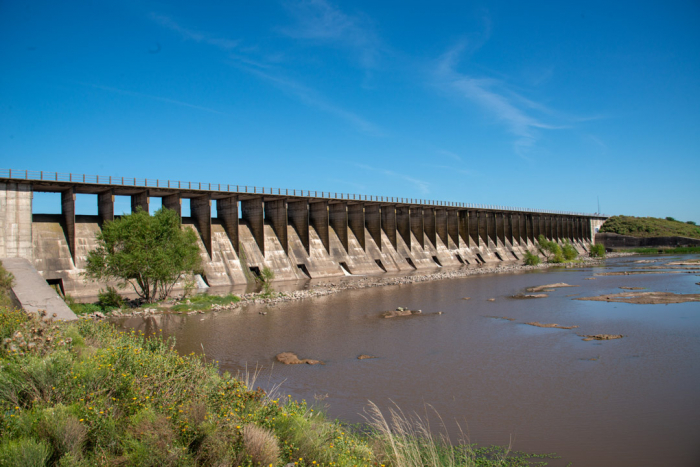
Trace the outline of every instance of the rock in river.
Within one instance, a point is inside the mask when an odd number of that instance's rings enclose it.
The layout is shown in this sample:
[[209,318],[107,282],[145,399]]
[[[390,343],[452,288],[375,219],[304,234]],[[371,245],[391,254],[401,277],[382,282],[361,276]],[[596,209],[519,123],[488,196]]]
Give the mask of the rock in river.
[[297,355],[291,352],[283,352],[276,356],[276,360],[286,365],[295,364],[307,364],[312,365],[319,364],[323,364],[323,362],[319,360],[307,359],[299,359]]

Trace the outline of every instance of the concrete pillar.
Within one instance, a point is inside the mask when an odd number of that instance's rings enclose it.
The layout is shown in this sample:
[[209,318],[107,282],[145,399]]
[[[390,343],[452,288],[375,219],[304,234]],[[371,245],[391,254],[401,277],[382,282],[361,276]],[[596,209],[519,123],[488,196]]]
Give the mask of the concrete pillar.
[[348,206],[348,225],[351,231],[355,236],[364,251],[366,251],[365,232],[365,213],[363,204],[353,204]]
[[0,184],[0,257],[14,258],[18,257],[32,260],[34,252],[32,237],[32,200],[33,194],[31,185],[22,183],[4,182]]
[[457,248],[460,248],[461,244],[460,239],[460,212],[453,209],[446,212],[447,218],[447,225],[448,235],[452,240]]
[[407,206],[396,207],[396,213],[397,229],[401,237],[404,241],[410,252],[411,249],[411,231],[410,214],[410,210]]
[[277,199],[279,200],[265,201],[264,203],[265,215],[264,213],[265,220],[270,224],[282,247],[284,252],[288,255],[288,241],[287,228],[288,222],[287,203],[285,199]]
[[114,196],[111,189],[98,193],[97,197],[98,201],[98,213],[100,228],[107,222],[114,221]]
[[445,247],[449,247],[448,236],[448,218],[446,209],[435,209],[435,227],[436,233],[445,246]]
[[574,230],[573,217],[568,216],[567,219],[568,237],[570,241],[574,241]]
[[62,224],[71,255],[75,264],[76,247],[75,224],[75,195],[74,190],[72,187],[61,192],[61,204]]
[[514,245],[513,232],[513,228],[512,213],[504,213],[504,220],[505,236],[511,245]]
[[229,196],[229,197],[216,200],[217,206],[217,216],[227,235],[237,255],[240,254],[238,229],[239,225],[238,200],[237,196]]
[[310,224],[314,229],[319,237],[326,251],[330,254],[329,225],[328,201],[324,201],[312,202],[309,205],[309,220]]
[[530,240],[533,244],[534,242],[533,227],[532,216],[531,214],[525,214],[526,236],[526,238]]
[[431,208],[423,208],[423,226],[425,235],[435,248],[437,247],[436,236],[436,214],[435,209]]
[[190,203],[191,217],[197,230],[201,237],[208,254],[211,259],[212,255],[212,240],[211,217],[211,199],[209,194],[190,199]]
[[309,225],[309,203],[306,199],[300,201],[288,202],[287,207],[288,218],[289,224],[293,227],[300,239],[306,251],[310,254]]
[[131,212],[134,213],[140,208],[147,213],[149,213],[149,194],[147,190],[131,196]]
[[520,220],[520,213],[516,213],[511,215],[511,219],[513,234],[513,240],[519,244],[517,245],[521,245],[522,239],[521,235]]
[[497,235],[496,228],[495,213],[491,212],[485,212],[486,216],[487,234],[489,240],[495,245],[497,245]]
[[496,230],[496,236],[501,242],[501,243],[505,245],[505,226],[504,213],[500,212],[498,213],[494,213],[495,218]]
[[381,234],[382,228],[382,213],[379,205],[366,205],[364,211],[366,228],[372,238],[379,249],[382,250]]
[[264,216],[263,201],[261,197],[241,201],[241,219],[246,222],[261,252],[264,257],[265,252],[264,237]]
[[397,230],[396,207],[395,205],[386,205],[381,207],[381,220],[382,228],[394,250],[397,251]]
[[425,247],[424,222],[423,209],[419,207],[411,208],[410,209],[409,215],[410,219],[410,225],[412,234],[416,237],[418,243],[423,250]]
[[[182,207],[181,209],[182,202],[181,198],[180,193],[175,193],[162,197],[162,207],[165,208],[176,211],[176,212],[181,219],[182,216]],[[217,204],[217,211],[218,209],[218,202]]]
[[555,225],[554,234],[554,241],[555,241],[559,242],[561,238],[560,233],[561,235],[560,222],[560,217],[558,216],[554,216],[554,227]]
[[472,241],[470,231],[470,220],[468,211],[458,211],[459,232],[461,240],[463,241],[467,248],[471,248]]
[[348,222],[347,203],[338,203],[329,205],[329,222],[331,227],[333,228],[337,235],[346,252],[348,252]]
[[545,215],[543,216],[544,226],[544,235],[547,240],[551,240],[551,220],[549,215]]
[[471,239],[472,239],[478,248],[481,244],[481,230],[482,226],[479,217],[479,211],[469,211],[469,230]]

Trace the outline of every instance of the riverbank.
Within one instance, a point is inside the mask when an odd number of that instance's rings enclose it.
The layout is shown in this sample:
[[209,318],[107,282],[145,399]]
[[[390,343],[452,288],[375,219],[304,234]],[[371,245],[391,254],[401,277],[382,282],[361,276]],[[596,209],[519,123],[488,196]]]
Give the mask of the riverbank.
[[552,458],[509,451],[501,447],[479,448],[470,444],[453,445],[412,419],[385,417],[377,407],[370,404],[368,422],[361,430],[350,428],[302,402],[254,388],[254,376],[234,377],[227,373],[220,374],[217,362],[209,362],[193,354],[181,356],[173,350],[174,342],[157,335],[120,331],[109,323],[86,320],[71,323],[54,321],[49,317],[0,306],[0,465],[124,465],[147,466],[153,465],[208,466],[224,465],[289,467],[350,466],[440,467],[457,464],[468,466],[530,466],[529,459]]
[[[317,282],[308,289],[289,292],[253,293],[245,293],[230,299],[223,303],[213,297],[208,303],[206,295],[198,295],[194,299],[170,300],[130,311],[114,310],[109,314],[95,312],[84,315],[84,317],[101,319],[110,316],[120,318],[124,317],[147,316],[167,313],[180,314],[199,314],[209,311],[222,311],[235,309],[252,304],[274,306],[287,302],[332,295],[348,290],[352,290],[410,284],[461,278],[478,275],[506,273],[553,268],[567,268],[590,267],[600,264],[605,260],[600,258],[582,257],[573,262],[560,264],[544,263],[532,266],[514,263],[500,265],[496,267],[483,266],[471,268],[461,268],[422,274],[416,273],[398,276],[350,276],[342,279],[333,279]],[[609,253],[608,258],[631,256],[635,253]],[[207,303],[208,308],[203,307],[202,303]]]

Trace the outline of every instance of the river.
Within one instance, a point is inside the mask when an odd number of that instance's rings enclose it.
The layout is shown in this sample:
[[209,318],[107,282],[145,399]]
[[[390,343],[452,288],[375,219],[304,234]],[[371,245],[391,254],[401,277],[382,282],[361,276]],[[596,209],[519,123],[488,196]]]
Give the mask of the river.
[[[653,305],[580,301],[574,298],[624,292],[620,287],[643,287],[652,292],[700,293],[698,269],[644,269],[687,257],[633,257],[609,259],[601,267],[557,268],[516,273],[471,276],[457,279],[345,291],[338,294],[269,307],[258,305],[200,315],[164,315],[124,319],[120,325],[149,332],[160,328],[166,336],[175,336],[179,353],[206,353],[206,359],[219,361],[222,370],[233,372],[258,365],[262,370],[257,384],[267,389],[281,383],[282,394],[323,404],[329,415],[350,422],[363,422],[362,413],[369,399],[385,409],[394,403],[406,412],[439,412],[453,440],[459,436],[458,422],[472,443],[512,445],[513,449],[541,453],[556,452],[562,459],[549,465],[600,466],[696,466],[700,464],[700,303]],[[538,299],[512,299],[528,287],[561,282],[577,286],[557,289]],[[286,351],[326,362],[320,366],[275,364],[274,355]],[[401,306],[423,310],[420,315],[386,319],[380,313]],[[584,341],[579,334],[624,334],[622,340]],[[579,326],[571,330],[533,327],[524,323],[535,321]],[[595,275],[615,271],[663,272],[659,274]],[[357,360],[362,353],[378,358]]]

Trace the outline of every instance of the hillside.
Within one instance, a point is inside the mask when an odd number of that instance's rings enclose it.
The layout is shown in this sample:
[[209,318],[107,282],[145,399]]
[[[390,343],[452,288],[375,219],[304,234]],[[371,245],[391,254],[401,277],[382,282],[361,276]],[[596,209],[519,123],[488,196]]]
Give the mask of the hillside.
[[680,221],[648,217],[618,216],[613,216],[607,220],[599,230],[601,232],[616,233],[622,235],[626,235],[638,237],[649,237],[678,236],[694,238],[700,238],[700,227]]

